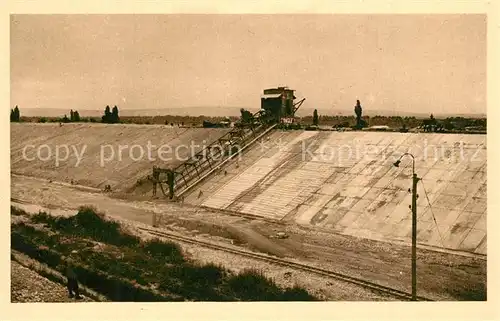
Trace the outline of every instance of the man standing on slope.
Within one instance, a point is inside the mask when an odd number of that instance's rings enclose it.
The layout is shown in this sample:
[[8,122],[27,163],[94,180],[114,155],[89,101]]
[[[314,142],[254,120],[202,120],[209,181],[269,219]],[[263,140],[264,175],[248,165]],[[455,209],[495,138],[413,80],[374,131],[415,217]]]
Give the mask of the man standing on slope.
[[65,267],[65,274],[67,278],[67,287],[69,294],[69,298],[73,298],[74,297],[77,299],[81,299],[80,295],[79,294],[79,290],[77,278],[76,273],[75,273],[71,264],[68,260],[64,263]]

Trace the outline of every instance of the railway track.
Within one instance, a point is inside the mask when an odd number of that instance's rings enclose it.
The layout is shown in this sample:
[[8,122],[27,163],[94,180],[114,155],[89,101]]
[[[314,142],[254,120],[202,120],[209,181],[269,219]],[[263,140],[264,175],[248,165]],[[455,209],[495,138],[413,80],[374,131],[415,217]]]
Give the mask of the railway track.
[[[199,240],[149,228],[138,227],[139,229],[153,235],[173,240],[201,246],[212,249],[219,250],[278,265],[312,273],[323,276],[329,277],[334,279],[363,287],[382,294],[389,295],[396,298],[407,301],[411,301],[411,294],[400,290],[395,289],[365,280],[336,272],[291,261],[258,253],[251,252],[243,250]],[[417,296],[417,301],[433,301],[433,300],[423,297]]]

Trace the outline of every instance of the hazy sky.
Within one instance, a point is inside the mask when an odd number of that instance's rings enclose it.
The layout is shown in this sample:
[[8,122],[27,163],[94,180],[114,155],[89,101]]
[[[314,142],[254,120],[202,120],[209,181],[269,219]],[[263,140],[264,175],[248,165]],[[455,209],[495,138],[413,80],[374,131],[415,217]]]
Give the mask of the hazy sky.
[[197,106],[224,106],[259,107],[263,88],[285,85],[297,90],[297,96],[307,98],[304,108],[331,108],[333,114],[338,110],[351,110],[358,98],[365,109],[445,113],[486,113],[486,15],[129,15],[13,15],[11,19],[11,105],[22,107],[101,109],[107,104],[126,109]]

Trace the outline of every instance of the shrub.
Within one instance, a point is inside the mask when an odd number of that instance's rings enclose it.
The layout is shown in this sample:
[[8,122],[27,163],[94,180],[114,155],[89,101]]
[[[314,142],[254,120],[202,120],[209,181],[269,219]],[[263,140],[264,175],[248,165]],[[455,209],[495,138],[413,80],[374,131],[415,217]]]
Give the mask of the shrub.
[[236,297],[246,301],[277,301],[282,291],[277,285],[258,271],[252,270],[247,270],[231,277],[228,281],[228,285]]
[[196,284],[203,287],[219,285],[222,281],[225,275],[225,270],[222,268],[213,264],[201,265],[185,264],[183,265],[175,266],[172,270],[172,276],[175,276],[182,280],[185,284],[196,285]]
[[27,214],[24,210],[21,209],[11,205],[11,215],[18,216],[23,216]]
[[190,300],[213,301],[224,301],[228,300],[228,297],[218,292],[218,287],[225,281],[226,270],[213,264],[202,265],[190,264],[183,264],[181,265],[173,266],[162,276],[162,280],[160,284],[160,289],[167,290],[171,292],[177,293]]
[[79,208],[78,213],[74,216],[68,218],[64,217],[55,217],[43,212],[34,215],[33,220],[35,222],[42,223],[47,223],[50,227],[65,233],[81,236],[90,237],[96,240],[120,246],[131,246],[139,244],[139,240],[137,237],[121,232],[120,223],[106,219],[104,215],[98,212],[94,207],[84,206]]
[[43,211],[39,211],[38,213],[32,216],[31,220],[35,223],[45,223],[54,222],[55,220],[55,218],[51,216],[47,213]]
[[285,301],[316,301],[316,298],[311,295],[304,289],[297,286],[294,286],[294,287],[286,289],[282,295],[281,294],[280,300]]
[[180,263],[184,262],[184,257],[181,249],[179,245],[174,243],[168,242],[164,242],[158,239],[153,239],[145,242],[144,246],[144,250],[148,253],[153,257],[163,259],[170,263]]

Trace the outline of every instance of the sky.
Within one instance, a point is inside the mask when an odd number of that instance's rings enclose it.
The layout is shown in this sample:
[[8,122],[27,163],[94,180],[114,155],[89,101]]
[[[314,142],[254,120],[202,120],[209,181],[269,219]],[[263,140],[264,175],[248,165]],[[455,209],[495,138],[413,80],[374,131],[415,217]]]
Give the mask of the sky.
[[10,27],[11,61],[11,109],[15,104],[22,108],[101,109],[106,105],[118,105],[121,110],[130,109],[176,108],[202,106],[218,106],[258,108],[263,88],[286,86],[296,90],[296,97],[307,99],[302,108],[318,108],[339,111],[352,110],[358,98],[364,109],[387,110],[397,112],[448,113],[486,113],[486,15],[360,15],[179,15],[12,15]]

